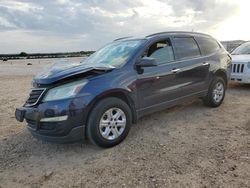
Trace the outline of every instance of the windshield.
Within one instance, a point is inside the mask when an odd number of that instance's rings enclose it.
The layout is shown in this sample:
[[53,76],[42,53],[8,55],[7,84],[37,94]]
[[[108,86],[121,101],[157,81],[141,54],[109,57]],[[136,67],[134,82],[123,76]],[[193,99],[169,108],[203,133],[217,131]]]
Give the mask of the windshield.
[[128,41],[116,41],[109,44],[97,51],[84,61],[84,63],[89,64],[104,64],[113,66],[117,68],[118,67],[120,67],[127,63],[127,62],[137,48],[142,44],[144,40],[130,40]]
[[250,42],[246,42],[248,43],[245,43],[236,48],[232,53],[234,55],[249,54],[250,54]]

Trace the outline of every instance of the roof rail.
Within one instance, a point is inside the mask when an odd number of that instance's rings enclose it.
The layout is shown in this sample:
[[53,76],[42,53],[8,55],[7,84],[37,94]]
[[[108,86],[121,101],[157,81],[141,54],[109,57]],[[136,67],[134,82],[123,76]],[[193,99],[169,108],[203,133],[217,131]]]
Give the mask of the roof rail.
[[196,34],[209,36],[209,35],[202,33],[195,32],[189,31],[191,32],[187,31],[169,31],[165,32],[162,32],[151,34],[145,37],[150,37],[163,34],[180,33],[179,34],[183,33],[184,34]]
[[129,37],[124,37],[115,39],[114,41],[116,41],[129,38],[134,37],[132,36],[127,36]]

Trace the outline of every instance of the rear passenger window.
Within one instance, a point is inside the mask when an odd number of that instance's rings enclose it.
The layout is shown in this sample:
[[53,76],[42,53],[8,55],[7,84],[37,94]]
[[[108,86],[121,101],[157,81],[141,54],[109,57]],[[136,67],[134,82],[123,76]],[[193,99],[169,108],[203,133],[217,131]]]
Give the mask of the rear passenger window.
[[202,55],[207,55],[211,54],[215,52],[219,49],[220,49],[220,47],[216,40],[215,40],[211,38],[205,37],[207,38],[203,37],[197,37],[196,39],[198,43],[202,53]]
[[189,58],[196,57],[200,56],[200,51],[198,46],[194,38],[190,37],[175,37],[174,40],[176,51],[176,55],[178,59],[184,59]]

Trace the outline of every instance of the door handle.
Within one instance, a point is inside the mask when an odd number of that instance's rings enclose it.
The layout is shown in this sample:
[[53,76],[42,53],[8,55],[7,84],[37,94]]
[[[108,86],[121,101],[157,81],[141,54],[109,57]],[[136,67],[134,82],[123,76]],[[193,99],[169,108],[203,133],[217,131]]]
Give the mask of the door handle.
[[203,62],[202,65],[205,66],[209,65],[209,63],[205,62]]
[[172,73],[176,73],[180,71],[180,69],[175,69],[171,70]]

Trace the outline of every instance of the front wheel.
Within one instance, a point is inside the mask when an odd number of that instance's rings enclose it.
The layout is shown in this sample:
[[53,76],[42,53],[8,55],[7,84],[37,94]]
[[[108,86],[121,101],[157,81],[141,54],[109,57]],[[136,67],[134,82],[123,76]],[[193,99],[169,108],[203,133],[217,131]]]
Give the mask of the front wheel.
[[90,141],[94,144],[104,148],[112,147],[118,144],[124,140],[128,133],[132,122],[132,118],[131,111],[128,105],[122,100],[114,97],[110,97],[102,100],[96,104],[91,112],[88,119],[87,130],[87,136]]
[[223,101],[225,96],[226,86],[224,79],[220,77],[215,77],[211,84],[206,97],[203,100],[204,104],[210,107],[217,107],[221,105]]

